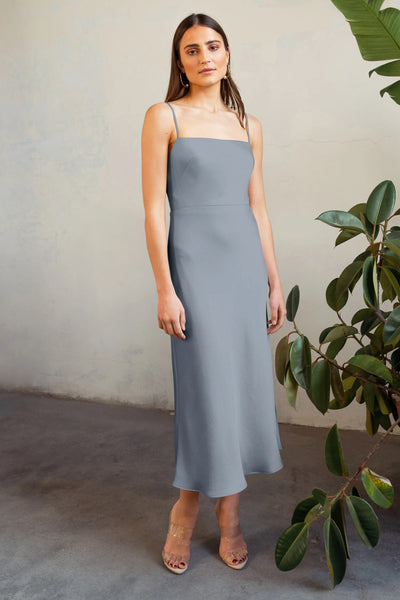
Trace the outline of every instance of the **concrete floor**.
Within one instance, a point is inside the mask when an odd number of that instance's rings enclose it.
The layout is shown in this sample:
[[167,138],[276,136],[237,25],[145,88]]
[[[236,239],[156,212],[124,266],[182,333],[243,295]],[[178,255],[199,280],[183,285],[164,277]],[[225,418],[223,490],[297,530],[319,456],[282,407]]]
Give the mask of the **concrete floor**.
[[[248,486],[241,494],[241,517],[242,529],[249,548],[249,562],[241,572],[230,569],[218,557],[218,526],[213,510],[215,501],[200,494],[200,511],[193,538],[190,563],[187,572],[180,576],[171,573],[162,565],[161,550],[165,539],[169,511],[179,492],[171,486],[174,468],[173,447],[173,415],[165,411],[3,391],[0,395],[0,596],[1,600],[197,600],[320,599],[324,598],[382,600],[398,598],[400,511],[399,437],[392,437],[370,463],[371,468],[389,477],[395,487],[395,501],[392,509],[384,510],[374,506],[381,523],[381,538],[376,549],[369,550],[362,543],[349,520],[351,558],[344,581],[332,591],[325,559],[321,526],[315,522],[311,530],[309,548],[303,561],[295,570],[283,573],[275,566],[274,551],[277,538],[289,524],[294,506],[317,486],[334,493],[342,480],[330,474],[324,466],[323,450],[327,429],[280,424],[284,469],[274,474],[247,475]],[[341,435],[350,470],[357,466],[374,441],[364,432],[342,431]]]

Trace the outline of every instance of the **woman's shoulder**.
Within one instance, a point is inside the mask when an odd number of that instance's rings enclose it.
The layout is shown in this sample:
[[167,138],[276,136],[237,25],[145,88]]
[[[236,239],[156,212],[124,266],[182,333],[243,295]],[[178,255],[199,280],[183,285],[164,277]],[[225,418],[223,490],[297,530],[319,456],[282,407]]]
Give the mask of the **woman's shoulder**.
[[172,112],[170,108],[166,102],[159,102],[149,106],[145,114],[156,118],[159,116],[163,116],[163,115],[168,112]]
[[166,102],[159,102],[149,106],[146,111],[145,115],[144,120],[145,127],[157,131],[170,134],[172,130],[173,126],[173,117],[171,111],[171,109]]
[[246,112],[249,122],[249,126],[252,126],[258,130],[262,128],[261,123],[259,119],[255,116],[253,114],[247,113]]
[[262,142],[262,126],[260,120],[256,116],[252,114],[246,113],[248,118],[249,128],[249,132],[250,138],[253,142],[260,143]]

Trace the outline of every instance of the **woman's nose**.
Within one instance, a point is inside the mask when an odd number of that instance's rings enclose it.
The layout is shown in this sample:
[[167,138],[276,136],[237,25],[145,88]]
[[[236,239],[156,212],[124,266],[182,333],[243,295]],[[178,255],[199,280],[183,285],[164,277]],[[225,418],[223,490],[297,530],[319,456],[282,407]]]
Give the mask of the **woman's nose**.
[[200,50],[200,55],[199,53],[200,61],[203,62],[209,62],[210,58],[209,57],[209,51],[207,50]]

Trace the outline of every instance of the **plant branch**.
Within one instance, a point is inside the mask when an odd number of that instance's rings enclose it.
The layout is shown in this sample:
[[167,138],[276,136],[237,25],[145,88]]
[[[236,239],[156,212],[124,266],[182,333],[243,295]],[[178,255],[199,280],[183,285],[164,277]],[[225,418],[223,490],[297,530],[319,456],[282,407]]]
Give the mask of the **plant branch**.
[[[347,488],[352,482],[354,483],[363,468],[380,447],[384,443],[388,437],[392,432],[397,425],[400,424],[400,416],[391,426],[381,437],[362,461],[359,466],[351,477],[347,478],[347,481],[338,492],[334,495],[328,497],[331,498],[330,505],[332,505],[339,497],[344,495]],[[322,506],[321,509],[310,521],[310,523],[315,520],[322,515],[324,511]]]
[[[357,378],[361,381],[368,383],[371,383],[377,387],[387,391],[387,386],[378,382],[372,382],[364,377],[361,376],[338,364],[335,360],[328,357],[324,354],[310,342],[310,348],[314,350],[318,354],[334,366],[353,377]],[[295,330],[300,337],[302,335],[296,324],[293,319],[293,325],[294,323]]]

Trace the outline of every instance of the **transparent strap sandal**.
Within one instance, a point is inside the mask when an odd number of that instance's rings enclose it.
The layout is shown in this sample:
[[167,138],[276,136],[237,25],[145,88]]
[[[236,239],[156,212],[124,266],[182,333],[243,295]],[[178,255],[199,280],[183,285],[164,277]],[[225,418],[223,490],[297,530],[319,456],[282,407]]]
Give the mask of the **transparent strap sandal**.
[[[181,574],[185,572],[188,566],[190,555],[190,551],[187,549],[180,553],[166,552],[163,548],[162,553],[163,561],[166,567],[171,571],[177,574]],[[167,535],[170,535],[183,542],[191,539],[194,527],[182,526],[170,521]]]
[[223,561],[230,567],[234,569],[242,569],[246,564],[248,560],[248,552],[246,543],[241,542],[239,545],[235,545],[235,541],[237,541],[242,532],[239,524],[232,526],[220,526],[221,539],[225,539],[228,540],[230,548],[232,548],[219,555]]

